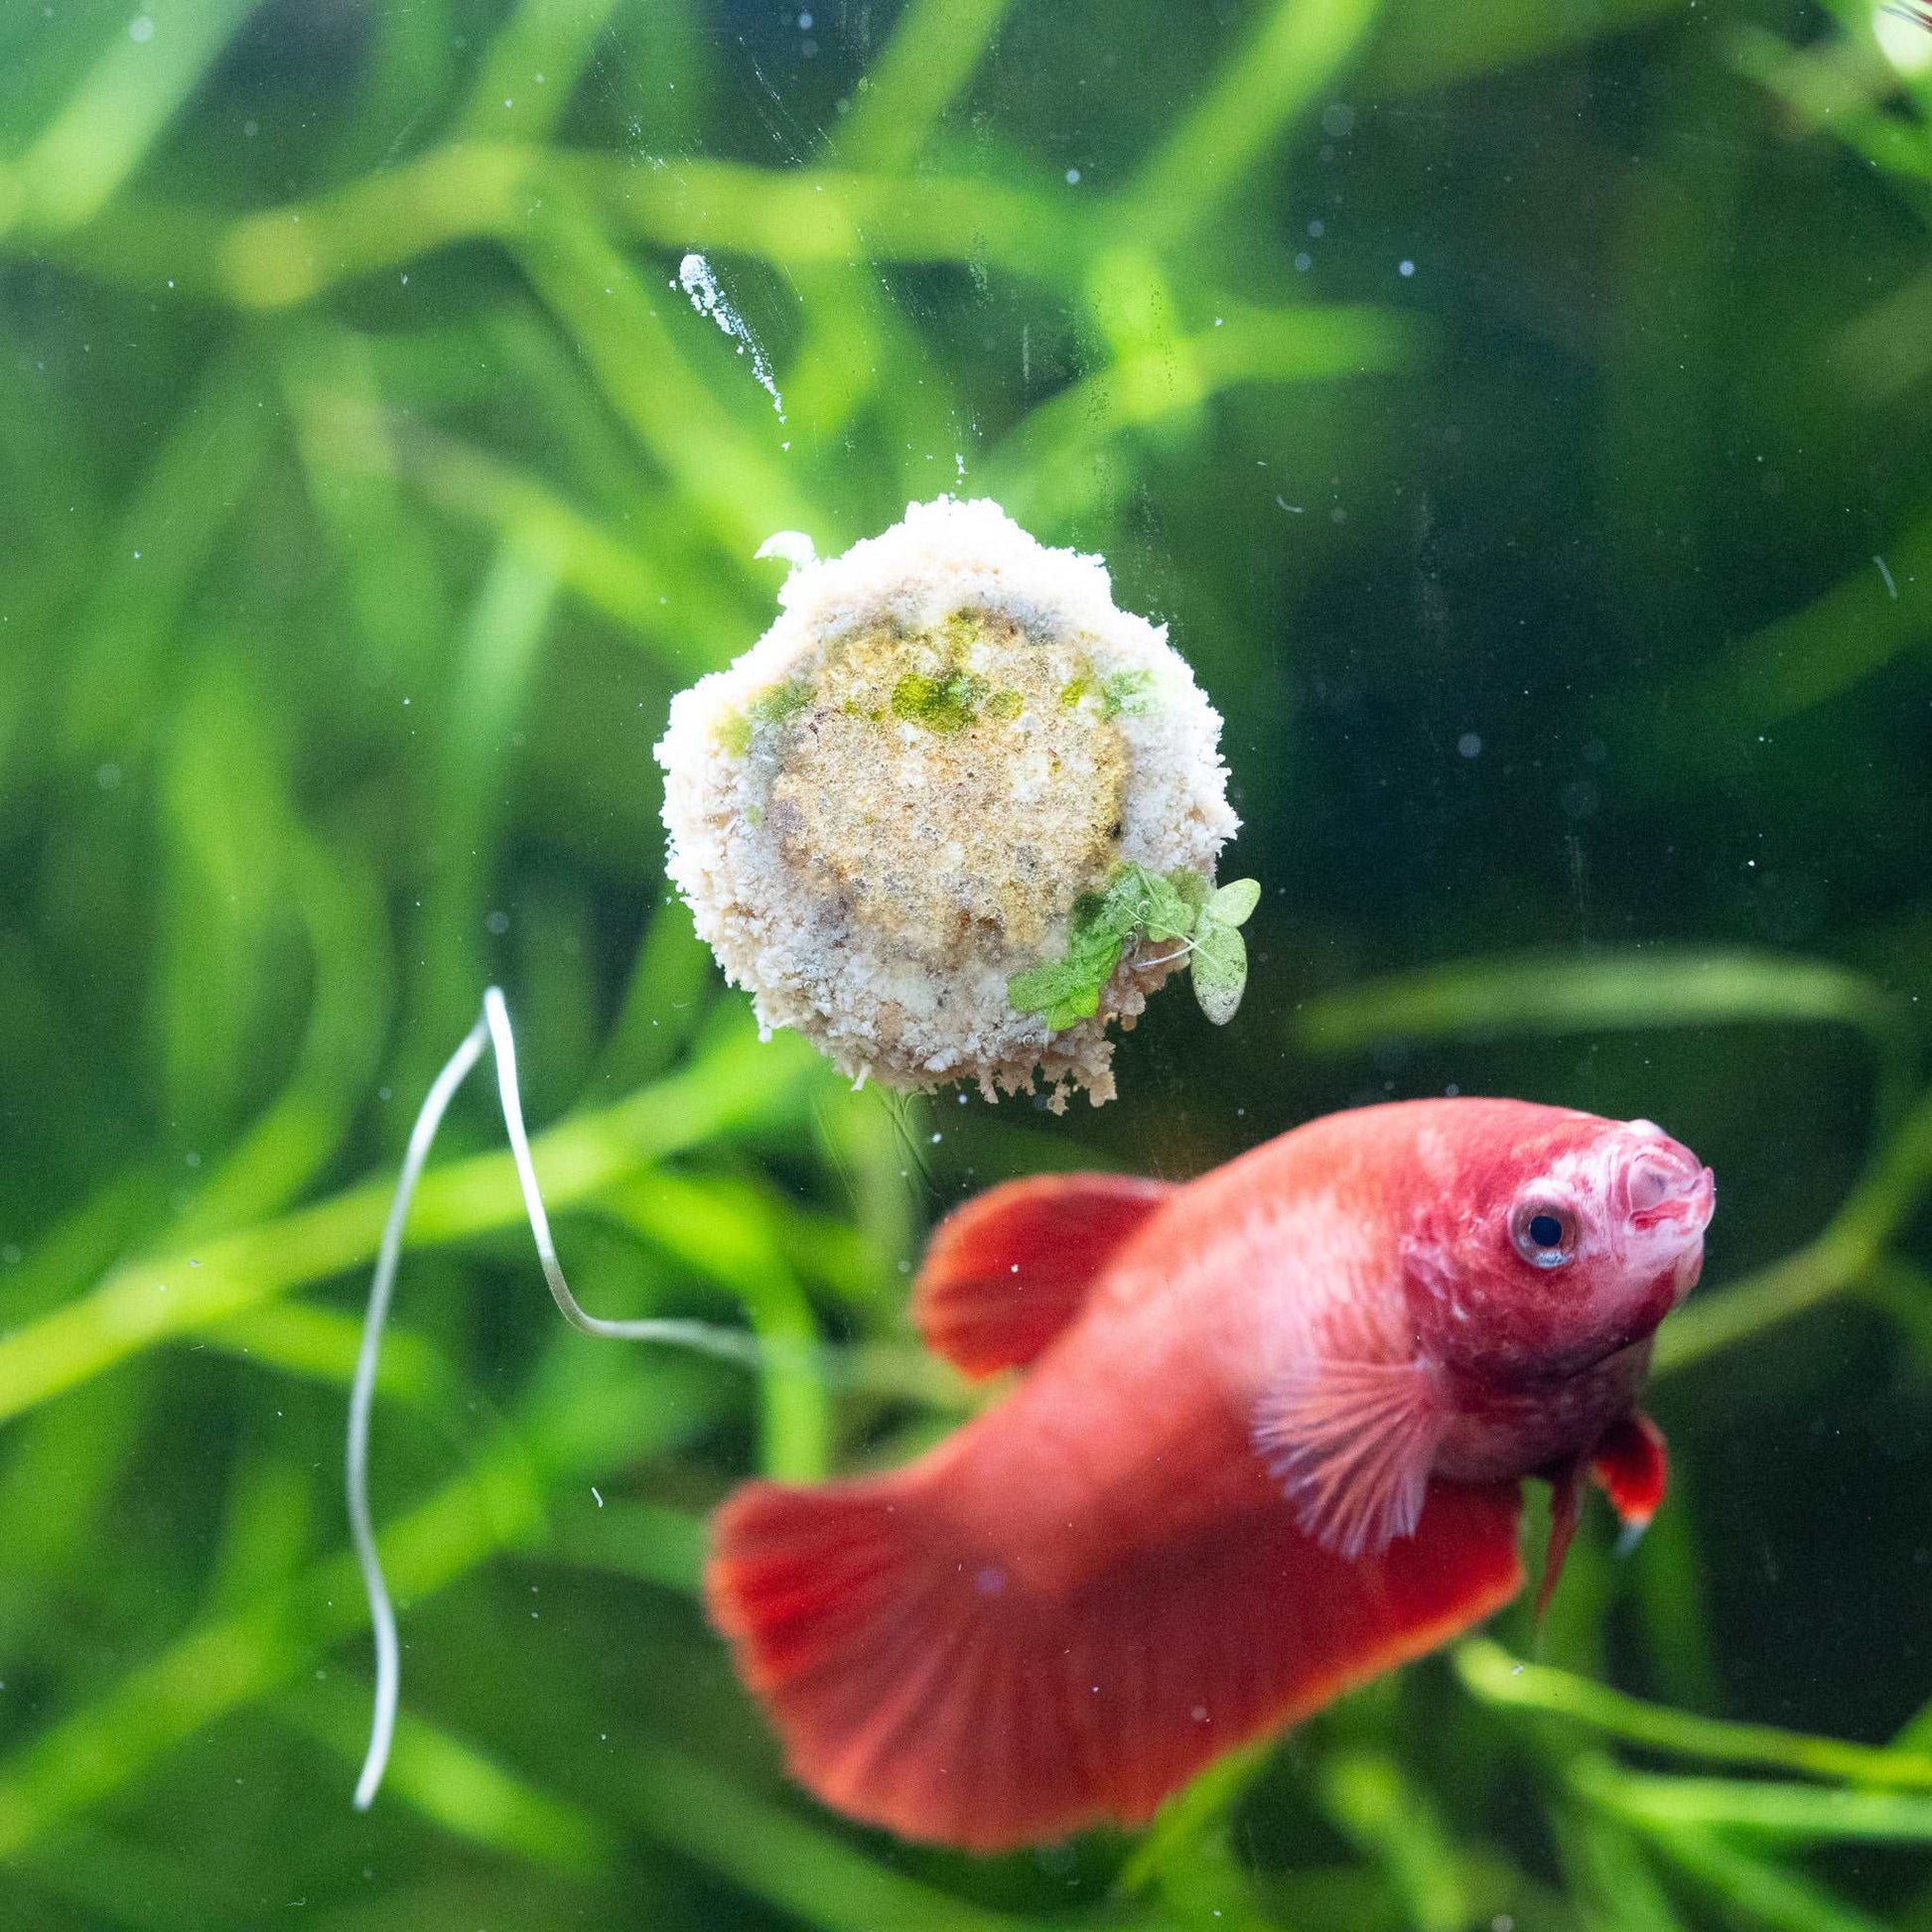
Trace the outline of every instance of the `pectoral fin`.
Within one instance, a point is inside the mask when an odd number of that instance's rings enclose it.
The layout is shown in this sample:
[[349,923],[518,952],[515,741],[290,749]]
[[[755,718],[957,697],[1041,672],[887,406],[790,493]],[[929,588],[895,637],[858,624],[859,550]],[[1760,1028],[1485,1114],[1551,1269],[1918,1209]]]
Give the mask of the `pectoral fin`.
[[1279,1377],[1263,1399],[1256,1416],[1255,1441],[1269,1466],[1284,1485],[1304,1531],[1326,1548],[1348,1559],[1381,1552],[1394,1538],[1411,1536],[1421,1515],[1432,1464],[1447,1423],[1433,1370],[1426,1364],[1335,1360],[1318,1356]]

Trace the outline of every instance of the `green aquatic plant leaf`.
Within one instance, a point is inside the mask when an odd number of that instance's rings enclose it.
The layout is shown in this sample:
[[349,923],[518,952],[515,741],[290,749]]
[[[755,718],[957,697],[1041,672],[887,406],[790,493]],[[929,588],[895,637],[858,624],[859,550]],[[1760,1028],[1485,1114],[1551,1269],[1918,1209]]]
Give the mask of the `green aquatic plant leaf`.
[[1260,896],[1260,884],[1251,878],[1233,882],[1215,891],[1202,908],[1207,916],[1228,927],[1237,927],[1245,923],[1257,906]]
[[1059,1032],[1097,1013],[1102,991],[1113,974],[1131,935],[1146,928],[1150,920],[1175,922],[1162,929],[1176,938],[1194,923],[1191,909],[1171,884],[1131,862],[1118,869],[1101,895],[1085,895],[1074,903],[1065,958],[1041,963],[1010,978],[1007,994],[1016,1011],[1041,1013],[1050,1032]]
[[1050,1032],[1058,1032],[1096,1014],[1105,988],[1129,944],[1141,939],[1157,945],[1179,942],[1188,957],[1201,1010],[1216,1024],[1226,1024],[1238,1009],[1247,976],[1246,948],[1236,928],[1259,900],[1259,886],[1253,881],[1237,882],[1217,892],[1204,876],[1180,870],[1164,877],[1130,861],[1117,869],[1102,894],[1083,896],[1074,905],[1065,956],[1027,969],[1008,980],[1008,998],[1016,1012],[1041,1014]]
[[1752,1723],[1719,1720],[1641,1700],[1573,1673],[1515,1657],[1491,1639],[1476,1637],[1461,1642],[1449,1655],[1453,1667],[1465,1688],[1480,1701],[1498,1709],[1536,1712],[1663,1753],[1692,1756],[1872,1786],[1932,1790],[1932,1757],[1912,1747],[1868,1745]]
[[1203,915],[1194,942],[1191,965],[1194,994],[1202,1012],[1214,1025],[1226,1025],[1237,1012],[1245,989],[1247,962],[1245,943],[1238,929]]
[[1917,1078],[1917,1044],[1907,1005],[1869,976],[1832,962],[1733,948],[1633,947],[1571,953],[1540,951],[1501,954],[1393,974],[1317,997],[1303,1006],[1294,1028],[1300,1043],[1316,1054],[1350,1053],[1386,1040],[1522,1037],[1731,1025],[1834,1025],[1852,1028],[1868,1040],[1876,1074],[1873,1112],[1881,1125],[1895,1124],[1904,1113]]
[[1177,888],[1173,879],[1142,872],[1136,867],[1132,899],[1136,923],[1151,941],[1158,943],[1185,937],[1193,931],[1198,915],[1198,905]]
[[1101,991],[1116,969],[1125,937],[1091,925],[1083,931],[1077,928],[1066,959],[1045,962],[1009,979],[1008,996],[1016,1011],[1041,1013],[1050,1032],[1062,1031],[1097,1012]]
[[1196,913],[1210,900],[1215,891],[1211,881],[1201,874],[1181,869],[1168,875],[1168,882]]

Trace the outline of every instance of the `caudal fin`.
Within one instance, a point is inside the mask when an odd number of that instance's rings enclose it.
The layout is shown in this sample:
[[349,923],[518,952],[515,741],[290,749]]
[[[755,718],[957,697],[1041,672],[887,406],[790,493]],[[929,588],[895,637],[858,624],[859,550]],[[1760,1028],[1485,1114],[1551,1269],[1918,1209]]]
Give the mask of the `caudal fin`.
[[790,1771],[830,1806],[902,1835],[987,1852],[1055,1838],[1107,1818],[1138,1825],[1192,1772],[1226,1750],[1308,1714],[1346,1689],[1441,1643],[1505,1602],[1520,1586],[1515,1485],[1433,1487],[1416,1532],[1376,1557],[1347,1562],[1308,1539],[1258,1464],[1254,1493],[1212,1526],[1115,1561],[1075,1587],[1034,1588],[992,1525],[968,1526],[950,1509],[946,1483],[921,1470],[811,1489],[750,1483],[720,1510],[706,1583],[711,1615],[732,1643],[741,1673],[783,1733]]

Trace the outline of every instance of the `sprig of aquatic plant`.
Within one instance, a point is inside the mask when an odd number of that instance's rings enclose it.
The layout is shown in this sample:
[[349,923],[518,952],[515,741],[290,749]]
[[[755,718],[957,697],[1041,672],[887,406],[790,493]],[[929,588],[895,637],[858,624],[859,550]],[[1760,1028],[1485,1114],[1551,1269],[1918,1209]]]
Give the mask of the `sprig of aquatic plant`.
[[1217,889],[1201,875],[1182,870],[1164,877],[1130,861],[1118,867],[1101,893],[1082,896],[1074,904],[1065,954],[1012,976],[1007,995],[1015,1011],[1040,1013],[1049,1031],[1060,1031],[1094,1015],[1125,950],[1143,940],[1158,945],[1177,942],[1188,965],[1198,1005],[1212,1023],[1225,1026],[1239,1009],[1247,978],[1246,946],[1239,929],[1257,905],[1261,890],[1254,880],[1236,881]]
[[1295,1016],[1296,1038],[1309,1050],[1323,1053],[1355,1052],[1380,1041],[1541,1036],[1741,1024],[1848,1027],[1868,1041],[1877,1074],[1877,1118],[1882,1126],[1897,1121],[1917,1082],[1918,1044],[1908,1006],[1867,975],[1829,961],[1729,949],[1671,948],[1598,950],[1582,955],[1524,953],[1475,958],[1370,979],[1309,1000]]
[[1496,1708],[1538,1713],[1648,1748],[1720,1762],[1755,1766],[1865,1785],[1888,1785],[1913,1790],[1932,1789],[1932,1756],[1896,1747],[1867,1746],[1768,1725],[1712,1719],[1641,1700],[1564,1670],[1518,1659],[1489,1638],[1468,1638],[1450,1653],[1457,1675],[1471,1695]]

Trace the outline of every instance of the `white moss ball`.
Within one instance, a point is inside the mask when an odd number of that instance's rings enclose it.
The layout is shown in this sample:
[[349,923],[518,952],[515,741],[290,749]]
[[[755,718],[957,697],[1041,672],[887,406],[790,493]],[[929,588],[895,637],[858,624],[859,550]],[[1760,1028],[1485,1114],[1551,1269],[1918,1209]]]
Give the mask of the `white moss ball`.
[[1173,945],[1130,946],[1091,1017],[1059,1032],[1009,1003],[1011,977],[1065,952],[1075,900],[1102,890],[1123,864],[1212,878],[1220,849],[1237,828],[1217,748],[1221,722],[1161,627],[1115,608],[1102,560],[1040,545],[991,501],[938,498],[836,559],[814,560],[807,540],[786,534],[765,549],[793,560],[776,622],[743,657],[675,698],[657,757],[665,771],[668,871],[729,977],[751,993],[760,1027],[801,1031],[851,1075],[918,1089],[970,1078],[986,1093],[1027,1090],[1042,1074],[1057,1105],[1070,1081],[1100,1102],[1114,1095],[1108,1024],[1130,1025],[1178,960]]

